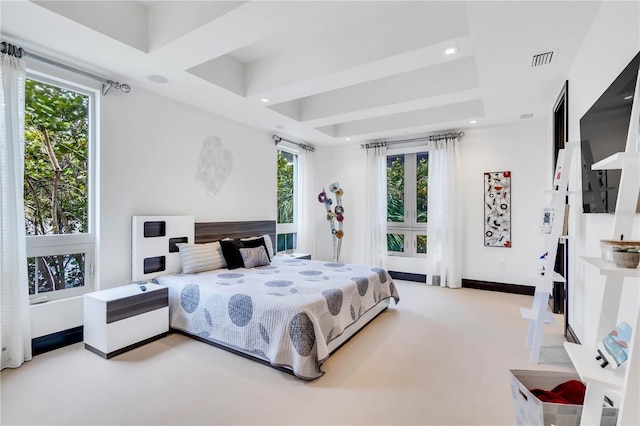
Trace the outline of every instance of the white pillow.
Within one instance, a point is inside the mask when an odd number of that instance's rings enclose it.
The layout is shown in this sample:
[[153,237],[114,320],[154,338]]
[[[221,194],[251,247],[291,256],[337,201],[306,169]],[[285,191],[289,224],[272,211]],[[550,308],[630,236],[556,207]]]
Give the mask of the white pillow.
[[213,242],[211,243],[197,244],[181,243],[177,243],[181,257],[182,273],[194,273],[222,268],[227,266],[226,262],[222,253],[222,250],[219,242]]
[[[261,236],[264,240],[267,247],[269,258],[273,258],[274,254],[275,255],[272,241],[269,235],[265,234]],[[260,236],[253,236],[255,237],[241,238],[241,241],[248,241],[260,238]]]

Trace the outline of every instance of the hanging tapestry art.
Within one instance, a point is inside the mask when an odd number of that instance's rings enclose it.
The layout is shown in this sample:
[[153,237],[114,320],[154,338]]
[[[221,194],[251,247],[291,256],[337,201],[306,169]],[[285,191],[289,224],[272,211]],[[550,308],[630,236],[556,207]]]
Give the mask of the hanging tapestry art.
[[502,171],[500,172],[488,172],[484,173],[485,202],[485,216],[484,235],[486,247],[503,247],[510,248],[512,243],[511,238],[511,171]]

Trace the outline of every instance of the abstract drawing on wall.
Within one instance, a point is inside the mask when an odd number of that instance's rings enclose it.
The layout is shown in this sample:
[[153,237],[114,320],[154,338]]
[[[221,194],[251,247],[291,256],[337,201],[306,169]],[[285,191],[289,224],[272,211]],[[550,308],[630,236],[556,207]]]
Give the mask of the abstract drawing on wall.
[[233,168],[233,159],[231,151],[225,148],[220,138],[216,136],[210,136],[203,142],[198,162],[196,174],[196,180],[199,184],[204,186],[207,193],[211,196],[215,196],[228,178]]
[[502,171],[500,172],[488,172],[484,173],[485,201],[485,223],[484,227],[486,247],[511,247],[512,242],[511,237],[511,171]]

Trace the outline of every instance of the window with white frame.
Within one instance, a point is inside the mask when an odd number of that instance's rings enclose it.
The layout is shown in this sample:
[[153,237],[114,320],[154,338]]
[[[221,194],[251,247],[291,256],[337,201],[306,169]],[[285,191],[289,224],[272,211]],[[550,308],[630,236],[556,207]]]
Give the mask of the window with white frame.
[[48,301],[76,296],[94,289],[93,280],[95,254],[95,148],[96,92],[38,75],[28,74],[25,85],[25,116],[24,197],[29,294],[31,299],[47,296]]
[[428,152],[423,150],[418,152],[406,152],[388,153],[387,158],[387,251],[390,256],[426,257],[427,249],[428,165]]
[[276,232],[277,236],[276,249],[277,252],[291,252],[295,250],[297,239],[297,225],[296,221],[297,201],[297,176],[298,170],[297,163],[298,155],[294,151],[278,148],[277,151],[277,217]]

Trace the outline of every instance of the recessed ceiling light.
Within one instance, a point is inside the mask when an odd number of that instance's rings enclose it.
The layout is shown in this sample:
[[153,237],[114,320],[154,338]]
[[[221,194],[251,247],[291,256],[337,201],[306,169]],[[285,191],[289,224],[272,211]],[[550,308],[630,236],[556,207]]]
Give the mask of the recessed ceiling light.
[[457,46],[453,46],[444,49],[444,54],[447,55],[452,55],[458,52]]
[[161,75],[148,75],[147,78],[150,81],[156,83],[163,84],[168,82],[168,79],[165,77]]
[[476,120],[472,120],[468,123],[472,124],[476,124],[478,122]]
[[629,95],[625,97],[624,96],[624,100],[628,100],[633,98],[633,95]]
[[350,141],[352,139],[348,137],[344,139],[347,141]]
[[266,103],[271,101],[271,99],[269,98],[263,97],[265,98],[261,98],[261,102]]

